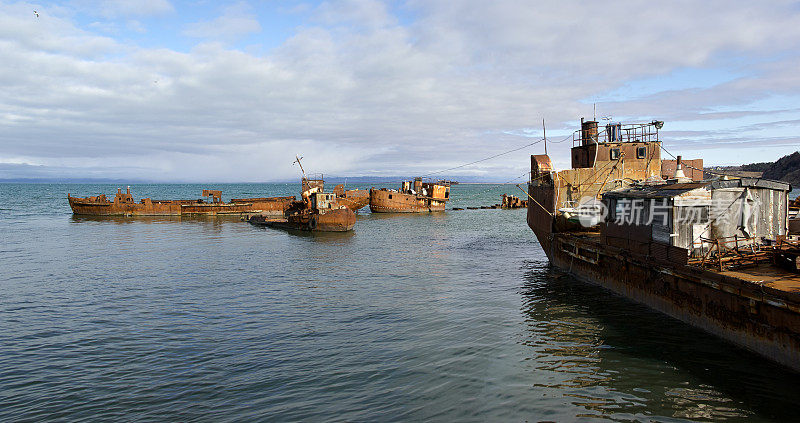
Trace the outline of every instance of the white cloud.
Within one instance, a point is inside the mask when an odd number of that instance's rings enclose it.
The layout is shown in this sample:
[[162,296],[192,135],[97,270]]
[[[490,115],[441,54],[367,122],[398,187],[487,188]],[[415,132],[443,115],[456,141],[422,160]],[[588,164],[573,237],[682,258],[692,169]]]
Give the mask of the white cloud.
[[[48,14],[46,20],[20,19],[32,10],[30,5],[0,5],[0,63],[0,106],[0,156],[61,169],[88,169],[146,179],[247,180],[283,179],[297,174],[291,163],[295,154],[305,155],[310,167],[329,174],[422,174],[468,162],[529,143],[546,117],[550,136],[566,135],[582,116],[592,116],[591,100],[637,79],[669,75],[674,69],[735,67],[736,78],[684,89],[674,87],[622,102],[600,103],[600,113],[623,117],[666,120],[670,145],[695,151],[714,151],[715,143],[779,149],[798,140],[788,135],[800,126],[798,108],[776,103],[774,94],[800,95],[797,50],[800,38],[797,9],[782,1],[765,6],[717,1],[662,4],[610,2],[588,7],[575,2],[477,2],[413,1],[405,6],[414,20],[408,24],[394,18],[389,7],[374,1],[331,1],[312,10],[313,18],[266,57],[235,50],[217,42],[202,42],[187,52],[132,46],[79,30],[67,13]],[[199,37],[225,42],[262,28],[246,5],[238,4],[210,23],[193,25],[188,31]],[[537,147],[462,171],[502,178],[523,173],[529,165],[528,153],[541,151]],[[569,142],[548,148],[564,164]]]
[[261,26],[259,22],[252,14],[251,8],[246,3],[238,3],[234,5],[226,7],[222,15],[210,21],[205,21],[188,24],[182,34],[192,37],[201,38],[207,38],[228,41],[234,41],[243,36],[250,34],[261,32]]
[[174,11],[174,8],[170,2],[166,0],[73,0],[72,3],[80,10],[90,15],[99,16],[106,18],[119,18],[153,16],[168,14]]
[[322,3],[317,7],[315,15],[317,21],[330,25],[353,25],[374,28],[382,27],[397,23],[396,19],[392,17],[387,8],[386,4],[375,0],[342,0],[338,1],[327,1]]

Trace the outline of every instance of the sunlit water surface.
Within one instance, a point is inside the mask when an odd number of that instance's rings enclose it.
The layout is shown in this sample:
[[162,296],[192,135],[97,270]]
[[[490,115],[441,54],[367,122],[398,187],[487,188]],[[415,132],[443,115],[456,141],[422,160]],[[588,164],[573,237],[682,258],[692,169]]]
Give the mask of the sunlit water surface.
[[[113,185],[1,185],[0,190],[0,266],[0,420],[141,421],[568,421],[597,418],[619,421],[741,420],[797,420],[800,377],[715,338],[551,269],[525,221],[525,210],[469,210],[420,215],[377,215],[362,210],[353,233],[309,235],[254,227],[232,218],[84,218],[71,216],[65,193],[81,196],[115,192]],[[503,192],[521,195],[514,185],[457,185],[452,188],[452,207],[495,204]],[[224,198],[295,194],[297,184],[220,184]],[[134,185],[135,198],[197,198],[204,185]]]

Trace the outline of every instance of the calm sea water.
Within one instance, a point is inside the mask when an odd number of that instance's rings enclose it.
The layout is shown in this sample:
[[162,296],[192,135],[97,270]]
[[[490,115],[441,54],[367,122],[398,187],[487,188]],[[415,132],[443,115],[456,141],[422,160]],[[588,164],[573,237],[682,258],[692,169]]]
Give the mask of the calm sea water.
[[[353,233],[308,235],[254,227],[232,218],[73,218],[65,198],[67,192],[80,196],[115,192],[115,185],[0,184],[0,421],[101,421],[565,421],[603,419],[618,421],[797,420],[800,410],[800,377],[708,335],[552,269],[525,223],[525,210],[469,210],[430,215],[381,215],[362,212]],[[502,193],[518,194],[514,185],[459,185],[452,188],[453,207],[495,204]],[[223,198],[296,194],[297,184],[224,184],[204,187],[223,189]],[[202,185],[133,185],[134,198],[198,198]]]

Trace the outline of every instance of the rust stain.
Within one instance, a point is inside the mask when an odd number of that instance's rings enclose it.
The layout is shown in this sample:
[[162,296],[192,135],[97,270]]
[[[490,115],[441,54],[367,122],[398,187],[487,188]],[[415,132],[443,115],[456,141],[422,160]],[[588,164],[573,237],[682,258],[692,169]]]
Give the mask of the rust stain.
[[[675,178],[680,184],[666,184],[662,179],[675,177],[671,161],[660,161],[658,131],[664,122],[628,125],[612,124],[606,126],[606,133],[601,137],[595,121],[583,122],[573,139],[573,168],[557,172],[546,155],[531,155],[531,178],[528,188],[528,223],[552,264],[585,281],[596,284],[749,349],[800,372],[800,243],[780,237],[749,254],[743,249],[735,248],[725,255],[718,251],[717,269],[689,264],[689,250],[675,245],[671,232],[667,241],[654,240],[651,226],[604,223],[592,228],[566,225],[561,210],[586,196],[595,198],[608,191],[636,184],[645,186],[642,191],[671,197],[706,186],[709,182],[698,182],[696,173],[686,173],[696,180]],[[785,188],[764,182],[758,187],[773,190],[775,198],[789,193]],[[702,169],[699,160],[683,162]]]
[[375,213],[393,212],[398,213],[415,213],[444,211],[446,203],[449,199],[450,186],[447,182],[427,183],[418,178],[413,181],[402,182],[400,190],[376,189],[370,189],[369,200],[370,210]]
[[203,197],[212,198],[210,202],[202,199],[192,200],[153,200],[149,198],[144,198],[138,203],[134,201],[129,189],[124,194],[119,188],[113,200],[108,200],[104,194],[85,198],[68,196],[68,202],[74,214],[79,215],[111,216],[115,215],[136,216],[165,215],[204,215],[239,214],[259,212],[266,213],[281,214],[296,197],[269,197],[233,199],[227,203],[221,201],[221,191],[215,190],[203,190]]
[[343,184],[335,185],[334,192],[336,195],[339,202],[354,211],[356,211],[368,205],[370,197],[369,190],[345,190]]
[[528,200],[522,200],[518,197],[505,194],[502,194],[501,200],[500,207],[507,209],[524,208],[528,206]]
[[313,191],[313,187],[302,194],[303,201],[293,201],[281,216],[258,214],[249,217],[248,221],[252,224],[287,229],[309,231],[344,232],[352,230],[356,222],[355,212],[344,205],[340,204],[335,193],[325,193]]

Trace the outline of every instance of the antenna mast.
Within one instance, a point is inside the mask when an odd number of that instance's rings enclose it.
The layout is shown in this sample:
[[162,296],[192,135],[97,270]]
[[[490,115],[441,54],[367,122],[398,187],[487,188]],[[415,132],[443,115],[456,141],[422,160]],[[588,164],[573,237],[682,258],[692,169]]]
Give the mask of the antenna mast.
[[546,131],[545,120],[543,117],[543,132],[544,146],[544,150],[546,156],[547,154],[547,146]]
[[296,160],[292,164],[297,163],[300,167],[304,179],[307,179],[303,168],[301,162],[302,157],[298,157],[296,154]]

